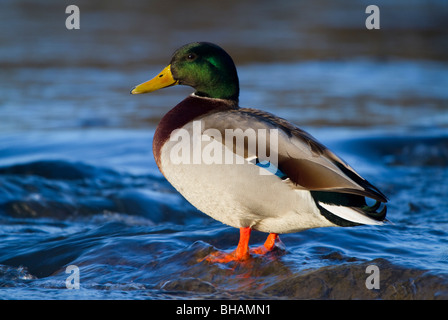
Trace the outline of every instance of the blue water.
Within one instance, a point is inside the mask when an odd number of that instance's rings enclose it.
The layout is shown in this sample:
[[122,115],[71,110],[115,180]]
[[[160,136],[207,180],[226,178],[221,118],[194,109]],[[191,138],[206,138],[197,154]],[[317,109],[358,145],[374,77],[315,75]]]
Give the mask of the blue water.
[[[287,252],[251,261],[252,266],[232,264],[219,266],[197,261],[215,248],[230,250],[237,244],[238,231],[219,223],[197,211],[172,189],[157,171],[150,152],[152,130],[95,130],[35,133],[31,137],[25,134],[12,134],[0,140],[2,154],[0,208],[1,233],[0,252],[1,298],[101,299],[118,298],[131,299],[238,297],[267,298],[295,298],[298,293],[272,293],[274,287],[291,287],[285,281],[302,277],[312,270],[324,271],[327,266],[337,268],[332,279],[326,280],[329,287],[348,277],[343,272],[355,268],[351,277],[357,279],[357,287],[351,288],[354,297],[370,297],[361,280],[367,276],[361,269],[370,264],[386,265],[384,273],[397,269],[412,273],[412,279],[405,276],[387,280],[384,286],[406,286],[420,279],[424,285],[413,293],[417,297],[432,295],[446,298],[446,282],[448,278],[447,213],[446,193],[448,137],[439,134],[435,137],[385,136],[358,134],[359,138],[330,139],[334,150],[356,163],[370,180],[374,180],[390,197],[389,219],[394,223],[381,227],[333,228],[316,229],[282,236]],[[65,286],[65,267],[73,264],[80,268],[80,290],[68,290]],[[438,286],[426,288],[426,277],[437,277]],[[265,234],[255,233],[251,245],[261,244]],[[421,156],[421,150],[435,150],[430,158]],[[391,153],[391,140],[395,150]],[[409,154],[413,157],[406,163]]]
[[[359,4],[345,0],[344,10],[330,3],[325,6],[292,2],[231,3],[225,10],[197,0],[178,10],[169,10],[162,4],[123,3],[111,1],[109,7],[79,2],[83,20],[77,34],[64,29],[64,6],[57,1],[28,5],[19,1],[5,1],[0,16],[0,38],[3,42],[0,53],[0,299],[428,299],[448,299],[448,91],[445,4],[435,1],[427,6],[419,2],[413,8],[393,6],[384,11],[384,38],[365,34],[363,20],[358,18]],[[388,225],[314,229],[280,236],[287,249],[241,263],[213,264],[199,261],[213,250],[233,250],[238,241],[239,231],[215,221],[188,204],[167,182],[156,167],[152,154],[152,138],[159,119],[192,90],[179,86],[146,95],[130,96],[129,89],[161,71],[175,48],[191,40],[206,40],[220,43],[235,57],[241,84],[240,105],[259,108],[291,120],[332,149],[389,197]],[[367,266],[379,266],[380,290],[366,288]],[[78,266],[80,289],[67,290],[68,265]],[[186,14],[200,9],[207,13],[223,10],[222,15],[196,20]],[[263,244],[266,234],[253,232],[251,246]],[[419,19],[386,19],[398,13]],[[255,13],[250,18],[245,14],[249,8]],[[227,26],[225,17],[232,18],[233,23]],[[154,32],[142,27],[147,22]]]

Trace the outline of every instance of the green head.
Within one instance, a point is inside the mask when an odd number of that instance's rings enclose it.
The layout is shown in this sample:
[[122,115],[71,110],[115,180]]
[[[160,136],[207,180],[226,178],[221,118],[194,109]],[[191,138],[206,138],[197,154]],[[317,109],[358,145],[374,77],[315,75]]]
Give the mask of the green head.
[[174,53],[170,63],[162,72],[153,79],[134,88],[131,92],[132,94],[149,92],[172,85],[178,84],[191,86],[196,90],[195,94],[200,96],[238,101],[239,91],[239,82],[237,72],[232,58],[221,48],[214,44],[206,42],[194,42],[186,45],[180,48]]

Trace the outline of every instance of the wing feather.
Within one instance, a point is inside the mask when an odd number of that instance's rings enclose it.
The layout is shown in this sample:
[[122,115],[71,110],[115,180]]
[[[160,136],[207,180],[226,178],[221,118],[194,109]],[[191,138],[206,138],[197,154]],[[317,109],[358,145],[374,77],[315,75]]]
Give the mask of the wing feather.
[[201,118],[205,123],[205,128],[216,128],[224,135],[226,129],[250,128],[255,130],[266,129],[267,136],[270,141],[269,129],[278,129],[278,141],[276,150],[271,150],[270,143],[266,143],[267,151],[262,154],[257,150],[248,150],[240,151],[245,158],[257,158],[258,162],[270,161],[268,154],[271,158],[275,151],[278,155],[277,168],[293,182],[297,189],[332,192],[350,194],[371,198],[381,202],[388,202],[384,194],[362,177],[350,166],[311,135],[295,126],[286,120],[260,110],[247,108],[242,108],[234,110],[210,114]]

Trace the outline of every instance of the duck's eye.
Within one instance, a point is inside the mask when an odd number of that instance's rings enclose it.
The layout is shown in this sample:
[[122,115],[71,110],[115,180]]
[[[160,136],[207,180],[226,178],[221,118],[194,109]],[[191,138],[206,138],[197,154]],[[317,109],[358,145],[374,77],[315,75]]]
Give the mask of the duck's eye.
[[187,59],[188,61],[192,61],[196,59],[197,55],[193,53],[189,53],[191,54],[188,54]]

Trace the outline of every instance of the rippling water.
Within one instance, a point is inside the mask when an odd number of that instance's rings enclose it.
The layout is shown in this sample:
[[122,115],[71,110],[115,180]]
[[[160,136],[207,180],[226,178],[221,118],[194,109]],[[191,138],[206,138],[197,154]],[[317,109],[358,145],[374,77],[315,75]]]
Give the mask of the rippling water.
[[[80,1],[81,30],[67,31],[64,25],[66,4],[54,2],[5,1],[1,14],[0,133],[0,299],[178,299],[227,298],[256,299],[448,299],[448,119],[447,8],[443,1],[418,2],[411,8],[383,4],[382,30],[373,36],[364,29],[365,5],[347,0],[343,9],[323,0],[306,5],[300,2],[230,2],[225,9],[205,1],[192,1],[176,10],[166,10],[168,4],[112,1],[101,5]],[[191,91],[177,86],[148,95],[130,96],[128,89],[156,74],[167,63],[174,48],[193,40],[217,41],[234,56],[241,82],[241,105],[263,109],[284,117],[304,128],[335,151],[390,198],[388,217],[392,222],[383,227],[325,228],[280,236],[287,249],[241,263],[211,264],[199,261],[214,249],[231,250],[237,245],[239,231],[215,221],[193,208],[169,185],[157,169],[151,151],[153,133],[160,117]],[[70,264],[80,268],[80,290],[66,289],[66,268]],[[366,289],[367,267],[375,264],[380,270],[380,289]],[[262,244],[266,235],[255,231],[250,245]]]

